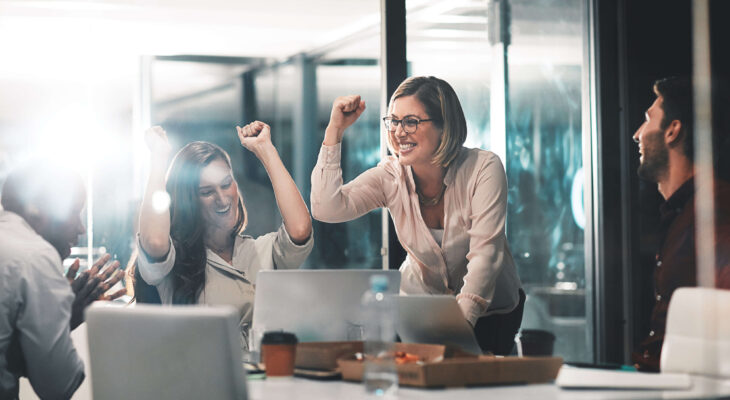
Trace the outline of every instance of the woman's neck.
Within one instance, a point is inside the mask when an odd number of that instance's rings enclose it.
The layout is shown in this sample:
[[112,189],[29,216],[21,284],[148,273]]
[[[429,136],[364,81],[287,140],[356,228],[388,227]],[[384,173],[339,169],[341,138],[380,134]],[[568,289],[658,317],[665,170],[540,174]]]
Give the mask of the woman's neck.
[[426,197],[433,197],[438,196],[441,191],[444,184],[444,178],[446,170],[445,168],[439,165],[430,164],[424,165],[413,165],[412,168],[415,182],[420,194]]
[[219,255],[232,253],[232,249],[234,244],[235,238],[231,233],[220,229],[212,228],[206,232],[204,240],[206,246]]

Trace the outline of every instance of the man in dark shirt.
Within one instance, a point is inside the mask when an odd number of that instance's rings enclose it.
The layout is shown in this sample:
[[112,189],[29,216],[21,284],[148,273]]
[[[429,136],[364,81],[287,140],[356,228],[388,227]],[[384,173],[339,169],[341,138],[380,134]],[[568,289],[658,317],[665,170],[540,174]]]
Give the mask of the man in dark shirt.
[[[670,78],[657,81],[653,86],[657,98],[645,114],[645,121],[634,134],[633,139],[639,145],[640,161],[638,172],[640,178],[657,183],[659,191],[665,200],[660,208],[659,245],[655,256],[654,291],[655,303],[651,315],[650,330],[631,357],[637,369],[644,371],[658,371],[665,330],[668,307],[673,292],[679,287],[696,286],[695,205],[695,191],[694,170],[692,86],[688,79]],[[716,211],[716,286],[720,288],[730,288],[730,185],[718,180],[713,187]]]

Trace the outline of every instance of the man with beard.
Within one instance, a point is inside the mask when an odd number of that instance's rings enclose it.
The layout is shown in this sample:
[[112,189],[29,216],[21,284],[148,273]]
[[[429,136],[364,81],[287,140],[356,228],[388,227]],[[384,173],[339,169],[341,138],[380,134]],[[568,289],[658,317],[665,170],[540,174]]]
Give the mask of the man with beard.
[[[673,291],[680,287],[696,286],[695,207],[695,197],[693,131],[694,120],[692,86],[689,80],[678,78],[669,78],[655,82],[654,91],[657,97],[645,114],[645,121],[632,137],[639,147],[640,161],[638,172],[640,178],[657,183],[658,190],[665,200],[660,208],[659,245],[655,256],[654,293],[655,302],[651,316],[650,331],[631,357],[637,369],[644,371],[658,371],[665,330],[668,307]],[[716,217],[716,287],[730,289],[730,185],[717,180],[712,188],[715,197]]]
[[108,300],[121,296],[124,289],[110,295],[103,294],[124,275],[117,268],[120,263],[114,262],[103,269],[110,256],[105,255],[87,271],[76,277],[79,266],[78,259],[73,264],[64,278],[62,260],[69,256],[71,247],[85,231],[79,215],[84,206],[85,192],[81,177],[58,166],[33,164],[13,171],[7,178],[2,190],[0,217],[0,399],[16,399],[19,391],[19,377],[26,375],[39,398],[69,399],[84,379],[84,367],[71,340],[70,331],[83,322],[83,309],[96,299]]

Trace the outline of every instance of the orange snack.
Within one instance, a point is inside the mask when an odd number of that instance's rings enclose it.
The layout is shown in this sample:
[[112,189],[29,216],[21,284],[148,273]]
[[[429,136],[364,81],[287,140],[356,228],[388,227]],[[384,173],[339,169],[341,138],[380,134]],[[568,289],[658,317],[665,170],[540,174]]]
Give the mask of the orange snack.
[[396,364],[402,364],[418,362],[420,359],[418,355],[408,353],[401,351],[399,351],[395,353],[395,360]]

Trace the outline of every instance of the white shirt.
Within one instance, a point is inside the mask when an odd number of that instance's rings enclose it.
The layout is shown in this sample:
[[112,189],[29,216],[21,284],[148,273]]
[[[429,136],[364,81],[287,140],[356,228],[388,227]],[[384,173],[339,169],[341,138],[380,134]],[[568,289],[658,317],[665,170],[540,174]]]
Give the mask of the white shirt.
[[[210,249],[206,249],[207,261],[205,273],[206,281],[198,299],[198,304],[217,305],[230,305],[237,308],[240,314],[241,342],[243,350],[248,348],[248,332],[252,321],[257,273],[261,270],[286,269],[299,268],[313,248],[313,235],[302,245],[294,244],[282,223],[278,231],[255,238],[243,235],[235,237],[232,264],[228,263]],[[138,266],[140,274],[147,283],[156,287],[163,304],[173,304],[173,277],[171,272],[175,262],[175,248],[170,241],[170,250],[164,260],[156,263],[150,261],[141,248],[138,237],[139,254]]]
[[429,229],[434,239],[439,246],[443,245],[442,244],[444,230],[442,229],[437,229],[431,228]]
[[408,254],[401,267],[401,292],[405,294],[455,294],[466,318],[474,325],[480,316],[511,312],[519,304],[519,289],[521,285],[507,241],[505,231],[507,199],[507,183],[504,169],[498,157],[490,151],[463,148],[445,174],[443,243],[439,246],[422,217],[411,166],[402,166],[396,157],[390,156],[343,186],[341,164],[341,143],[333,146],[322,146],[317,163],[312,173],[311,207],[314,218],[323,222],[336,223],[352,220],[378,207],[387,207],[391,213],[399,240]]
[[39,398],[70,398],[84,379],[84,366],[75,349],[70,337],[70,319],[71,307],[74,297],[70,286],[63,274],[62,262],[56,249],[40,236],[19,215],[6,211],[0,211],[0,399],[15,398],[18,392],[18,378],[26,375]]

